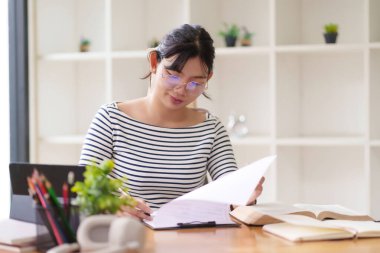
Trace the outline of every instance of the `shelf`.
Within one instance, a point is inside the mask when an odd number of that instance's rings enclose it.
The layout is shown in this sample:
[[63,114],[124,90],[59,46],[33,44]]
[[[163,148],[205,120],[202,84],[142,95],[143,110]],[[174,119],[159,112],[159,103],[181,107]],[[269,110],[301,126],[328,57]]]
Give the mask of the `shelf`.
[[85,135],[59,135],[61,136],[56,136],[42,137],[39,139],[43,142],[49,144],[83,144],[84,138],[85,140]]
[[[335,52],[351,52],[363,51],[366,47],[363,45],[356,45],[301,45],[279,46],[274,50],[278,53],[312,53]],[[53,53],[39,56],[39,60],[50,61],[80,61],[103,60],[107,58],[107,53],[103,52],[88,52],[84,53],[78,52],[72,53]],[[267,54],[271,51],[270,47],[258,47],[252,46],[250,47],[234,47],[230,48],[224,47],[216,48],[216,56],[230,56],[253,55],[260,55]],[[116,59],[142,59],[147,57],[147,50],[132,50],[128,51],[115,51],[110,53],[111,58]],[[380,49],[380,43],[372,43],[369,48],[376,49]]]
[[277,139],[276,144],[280,146],[357,146],[364,145],[365,143],[365,139],[361,137],[307,137],[303,138],[283,138]]
[[[78,52],[72,53],[55,53],[38,56],[40,60],[49,61],[81,61],[102,60],[106,59],[108,53],[104,52],[88,52],[84,53]],[[247,55],[266,54],[270,52],[270,47],[236,47],[232,48],[216,48],[216,56],[223,56],[234,55],[232,56]],[[110,53],[110,57],[113,59],[146,59],[148,51],[146,50],[131,50],[129,51],[115,51]]]
[[115,51],[111,53],[111,57],[114,59],[145,59],[147,56],[148,51],[146,50],[137,50],[135,51]]
[[375,42],[377,43],[370,43],[369,47],[371,48],[369,49],[380,49],[380,42]]
[[231,137],[231,141],[232,145],[237,145],[241,146],[246,145],[253,145],[251,146],[260,145],[269,145],[272,143],[270,137],[263,136],[261,137],[256,137],[248,136],[246,137],[240,137],[242,138],[236,137]]
[[367,47],[363,44],[329,44],[331,45],[323,44],[314,44],[312,45],[287,45],[277,46],[276,48],[276,52],[279,53],[320,53],[341,52],[358,52],[363,51]]
[[232,55],[236,56],[245,55],[267,54],[270,52],[270,48],[268,47],[258,47],[252,46],[250,47],[230,47],[232,48],[222,47],[216,48],[216,56],[225,56]]
[[370,146],[373,147],[380,147],[380,140],[371,140],[370,142]]
[[86,61],[99,60],[103,60],[107,57],[105,52],[87,52],[83,53],[79,52],[75,52],[73,53],[56,53],[43,55],[39,56],[39,59],[45,61]]

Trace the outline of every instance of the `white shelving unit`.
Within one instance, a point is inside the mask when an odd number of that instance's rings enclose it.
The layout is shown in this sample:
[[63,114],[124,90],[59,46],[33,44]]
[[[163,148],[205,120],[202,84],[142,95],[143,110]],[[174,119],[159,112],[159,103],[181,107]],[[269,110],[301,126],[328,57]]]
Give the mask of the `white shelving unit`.
[[[148,83],[140,78],[147,73],[146,47],[153,38],[161,38],[166,32],[184,23],[202,24],[211,34],[215,41],[216,50],[215,75],[208,85],[212,101],[200,98],[197,106],[207,108],[226,122],[231,113],[246,115],[249,132],[248,137],[231,139],[240,166],[270,154],[278,154],[278,159],[269,171],[262,199],[266,201],[325,203],[338,203],[380,218],[380,195],[376,189],[376,183],[380,181],[380,70],[380,0],[139,0],[30,0],[30,45],[32,144],[33,162],[54,163],[77,163],[83,138],[93,116],[102,103],[132,99],[146,95]],[[224,22],[233,22],[255,31],[253,47],[226,48],[218,33]],[[338,23],[340,30],[337,44],[327,46],[323,41],[323,25],[330,22]],[[92,41],[90,53],[78,53],[80,36],[86,36]]]

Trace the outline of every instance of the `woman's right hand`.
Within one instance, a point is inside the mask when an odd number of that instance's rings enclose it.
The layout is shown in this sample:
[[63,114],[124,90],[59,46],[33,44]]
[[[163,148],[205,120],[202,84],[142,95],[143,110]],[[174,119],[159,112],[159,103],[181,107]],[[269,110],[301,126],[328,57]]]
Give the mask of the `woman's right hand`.
[[152,211],[148,204],[143,200],[139,198],[133,198],[135,199],[137,203],[135,206],[135,207],[126,206],[122,206],[119,212],[118,211],[118,215],[123,216],[130,216],[135,217],[141,219],[145,219],[151,221],[152,219],[153,218],[149,215],[153,212]]

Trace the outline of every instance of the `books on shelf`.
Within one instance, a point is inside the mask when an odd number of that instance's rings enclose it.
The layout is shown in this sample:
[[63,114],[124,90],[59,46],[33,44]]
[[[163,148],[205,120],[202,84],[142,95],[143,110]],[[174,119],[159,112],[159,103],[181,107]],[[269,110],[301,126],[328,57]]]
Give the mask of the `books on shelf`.
[[276,216],[285,214],[294,215],[301,215],[313,218],[319,220],[331,219],[365,221],[374,221],[371,217],[367,215],[358,213],[340,205],[326,205],[304,204],[297,204],[291,205],[279,203],[267,203],[263,204],[259,204],[252,206],[240,206],[231,211],[230,215],[237,220],[247,225],[262,225],[283,222]]
[[263,226],[263,230],[270,233],[288,240],[296,242],[305,241],[327,240],[331,240],[355,238],[363,238],[380,237],[380,223],[373,221],[331,220],[322,221],[307,216],[299,215],[278,215],[277,218],[283,221],[282,223],[268,224]]
[[269,156],[237,170],[224,176],[197,189],[178,198],[171,201],[163,206],[151,215],[154,219],[151,221],[144,221],[146,225],[153,229],[167,229],[212,226],[238,226],[235,222],[231,220],[229,213],[231,204],[245,205],[261,178],[274,160],[276,156]]

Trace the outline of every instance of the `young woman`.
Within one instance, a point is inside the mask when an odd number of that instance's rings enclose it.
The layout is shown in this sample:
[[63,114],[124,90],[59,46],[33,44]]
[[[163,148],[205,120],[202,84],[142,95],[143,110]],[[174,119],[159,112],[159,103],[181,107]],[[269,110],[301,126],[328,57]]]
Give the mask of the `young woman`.
[[[185,24],[166,35],[157,48],[150,51],[148,55],[150,70],[150,88],[147,96],[127,102],[117,102],[102,106],[93,120],[85,140],[80,160],[81,166],[95,161],[99,163],[106,159],[113,159],[115,163],[115,168],[110,176],[117,177],[127,176],[128,180],[129,193],[134,197],[139,199],[139,203],[134,209],[127,207],[123,208],[122,212],[144,219],[151,219],[146,213],[151,213],[151,208],[158,208],[171,200],[202,186],[205,182],[207,171],[214,180],[237,169],[231,144],[225,129],[219,119],[205,110],[187,107],[201,95],[205,95],[209,80],[213,74],[213,64],[215,53],[212,39],[206,30],[200,26]],[[252,204],[261,193],[263,178],[252,194],[248,204]]]

